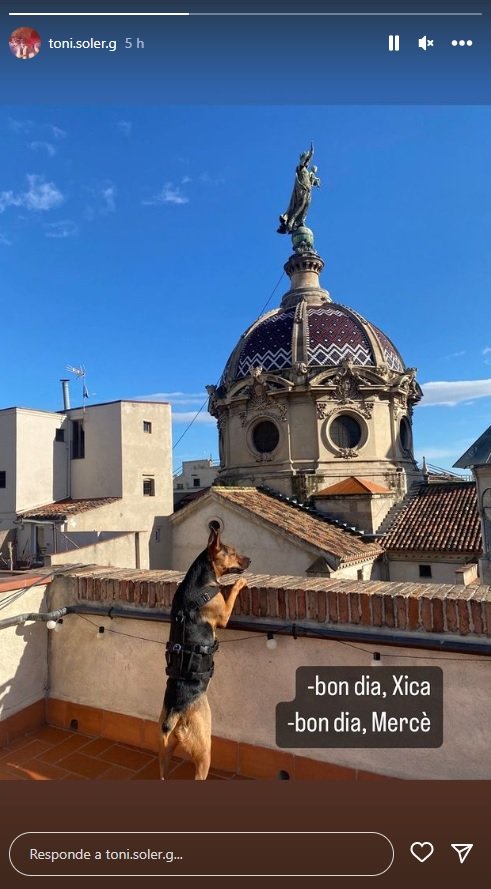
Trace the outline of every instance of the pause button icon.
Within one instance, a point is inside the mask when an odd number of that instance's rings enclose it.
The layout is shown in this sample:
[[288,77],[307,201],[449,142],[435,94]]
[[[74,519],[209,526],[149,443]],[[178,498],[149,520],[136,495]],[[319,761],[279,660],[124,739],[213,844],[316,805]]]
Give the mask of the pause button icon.
[[388,47],[390,52],[398,52],[400,47],[399,43],[400,41],[400,35],[389,35],[388,40]]

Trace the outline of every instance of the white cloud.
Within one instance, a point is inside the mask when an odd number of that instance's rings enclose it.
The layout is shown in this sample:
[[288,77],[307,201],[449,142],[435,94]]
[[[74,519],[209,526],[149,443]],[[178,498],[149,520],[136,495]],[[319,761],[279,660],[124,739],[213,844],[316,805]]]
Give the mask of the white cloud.
[[[194,422],[200,424],[216,424],[216,419],[209,414],[203,407],[208,398],[207,393],[193,393],[172,392],[168,393],[155,393],[148,395],[133,397],[133,401],[166,402],[172,404],[172,422],[176,424]],[[174,411],[176,405],[181,406],[195,404],[197,409],[189,411]]]
[[206,412],[202,412],[197,415],[196,412],[176,412],[172,411],[172,422],[177,424],[180,423],[188,423],[194,420],[195,423],[202,424],[216,424],[216,419]]
[[120,120],[117,124],[118,127],[123,134],[128,137],[131,134],[133,126],[132,122],[125,120]]
[[17,133],[26,133],[31,132],[34,126],[33,121],[29,120],[25,120],[23,121],[9,118],[8,123],[8,127],[12,132]]
[[12,132],[19,134],[24,134],[31,133],[34,129],[39,130],[49,131],[51,137],[58,140],[66,137],[67,133],[61,128],[51,124],[46,124],[42,125],[36,124],[30,119],[22,120],[9,118],[7,125]]
[[183,194],[179,186],[174,184],[171,182],[167,182],[163,187],[160,192],[155,195],[151,198],[141,201],[145,205],[154,205],[169,204],[182,205],[189,202],[189,198]]
[[61,239],[75,236],[78,232],[78,227],[72,220],[62,220],[62,221],[45,224],[45,236],[50,238]]
[[111,183],[107,183],[101,190],[101,198],[106,212],[115,212],[115,199],[117,191],[115,186]]
[[457,381],[452,382],[448,381],[438,381],[422,384],[423,394],[423,399],[421,403],[423,407],[438,405],[454,406],[458,403],[480,398],[491,396],[491,379],[485,379],[481,380]]
[[53,209],[63,203],[64,198],[61,192],[53,182],[45,182],[40,176],[34,175],[27,175],[27,187],[25,191],[15,192],[11,190],[0,192],[0,213],[2,213],[9,207],[21,207],[28,210],[39,211],[45,211]]
[[208,184],[213,186],[218,185],[224,184],[225,180],[222,176],[216,177],[212,177],[209,172],[205,171],[200,174],[199,179],[203,184]]
[[462,357],[466,355],[466,350],[461,350],[463,351],[458,351],[444,356],[445,359],[449,359]]
[[198,406],[204,403],[208,398],[207,392],[193,393],[179,392],[161,392],[148,395],[134,397],[134,400],[164,402],[168,402],[174,405],[190,405],[195,404]]
[[50,131],[54,139],[61,139],[66,137],[67,135],[66,131],[54,125],[48,124],[46,126]]
[[491,353],[491,347],[486,347],[482,350],[482,354],[484,355],[488,355],[487,354]]
[[456,451],[444,447],[434,446],[423,447],[425,446],[417,448],[415,452],[416,459],[420,462],[424,456],[428,460],[452,458],[455,458]]
[[2,233],[0,233],[0,245],[5,246],[12,246],[12,242],[7,236]]
[[45,151],[51,157],[55,155],[56,151],[55,147],[51,143],[40,141],[34,141],[29,144],[30,149],[36,151]]
[[99,215],[107,215],[116,211],[116,202],[117,188],[110,180],[106,180],[87,189],[90,193],[92,197],[91,203],[86,208],[86,216],[90,221]]

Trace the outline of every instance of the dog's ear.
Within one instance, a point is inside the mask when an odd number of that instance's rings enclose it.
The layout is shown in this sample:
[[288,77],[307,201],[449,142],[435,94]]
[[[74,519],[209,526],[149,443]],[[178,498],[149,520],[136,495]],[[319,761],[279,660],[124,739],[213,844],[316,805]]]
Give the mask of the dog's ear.
[[211,527],[207,546],[208,550],[215,553],[219,550],[220,546],[220,539],[221,529],[218,527]]

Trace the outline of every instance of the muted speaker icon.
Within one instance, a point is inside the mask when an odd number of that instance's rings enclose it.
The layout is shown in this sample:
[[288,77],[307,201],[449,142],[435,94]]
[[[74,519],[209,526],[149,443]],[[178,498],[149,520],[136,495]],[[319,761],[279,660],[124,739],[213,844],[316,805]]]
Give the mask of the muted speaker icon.
[[419,48],[423,49],[426,52],[427,48],[434,47],[434,39],[430,38],[429,39],[426,35],[421,38],[419,38],[418,43]]

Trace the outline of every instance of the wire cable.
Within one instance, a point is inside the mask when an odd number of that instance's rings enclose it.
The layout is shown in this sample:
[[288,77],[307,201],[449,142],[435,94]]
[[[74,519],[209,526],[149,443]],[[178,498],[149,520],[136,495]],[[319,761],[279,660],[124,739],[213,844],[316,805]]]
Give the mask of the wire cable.
[[[172,449],[174,451],[197,419],[208,403],[208,397],[204,401],[173,446]],[[285,274],[283,271],[266,302],[257,317],[260,318],[264,313],[280,284]],[[218,380],[216,384],[217,386],[219,381]]]
[[[383,653],[383,658],[399,658],[413,660],[419,660],[445,662],[457,662],[462,663],[462,658],[444,657],[437,657],[421,655],[404,655],[396,653],[387,654]],[[372,650],[357,645],[340,639],[325,639],[329,642],[334,642],[351,648],[355,650],[370,655],[372,658],[375,652],[379,651],[380,645]],[[266,632],[259,628],[257,633],[251,635],[225,640],[220,640],[220,645],[251,640],[262,639]],[[105,632],[162,645],[165,643],[158,640],[127,633],[117,630],[105,628]],[[100,626],[82,614],[75,615],[84,620],[96,629]],[[491,663],[488,658],[480,658],[472,661],[472,663]],[[296,624],[296,631],[301,637],[301,629]],[[286,635],[281,632],[276,635]]]

